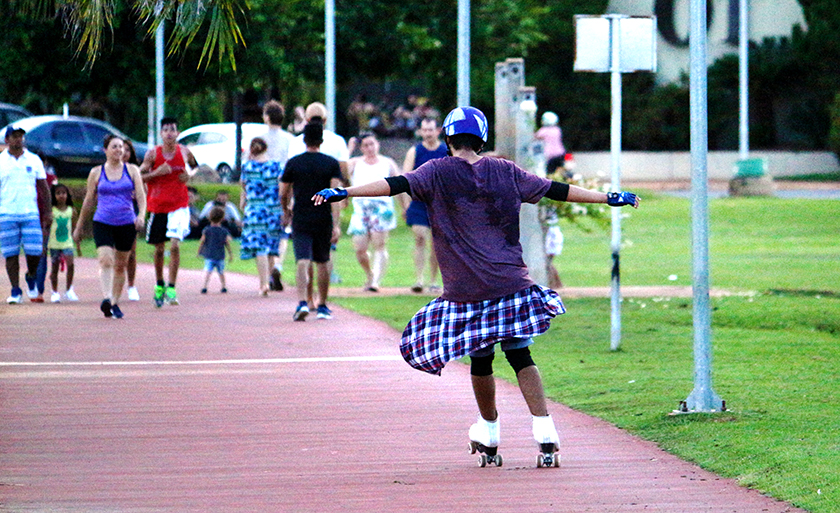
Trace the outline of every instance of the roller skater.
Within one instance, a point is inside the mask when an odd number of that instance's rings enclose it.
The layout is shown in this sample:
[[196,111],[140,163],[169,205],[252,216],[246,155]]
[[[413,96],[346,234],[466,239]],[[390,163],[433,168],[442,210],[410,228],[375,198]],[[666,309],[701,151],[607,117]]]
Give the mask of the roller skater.
[[545,467],[559,467],[560,460],[559,449],[559,437],[552,419],[550,415],[545,416],[532,416],[532,429],[533,435],[540,449],[540,453],[536,458],[536,464],[538,468]]
[[372,197],[408,193],[412,199],[426,203],[432,232],[433,244],[444,285],[443,294],[421,309],[412,319],[403,333],[400,347],[403,357],[412,367],[438,375],[449,360],[469,355],[471,360],[471,379],[480,418],[470,430],[470,452],[481,452],[482,458],[502,466],[498,453],[498,419],[492,362],[498,345],[515,372],[520,389],[534,421],[535,438],[554,466],[559,439],[547,408],[542,381],[529,349],[534,337],[547,331],[552,318],[566,311],[556,292],[536,284],[530,277],[522,256],[519,228],[521,203],[537,203],[543,196],[556,201],[606,204],[615,207],[640,205],[638,198],[630,192],[599,192],[548,180],[526,172],[510,161],[478,155],[487,141],[488,125],[482,112],[472,107],[459,107],[450,112],[442,125],[450,157],[431,159],[411,172],[353,187],[321,190],[311,198],[315,205],[340,201],[348,197]]
[[488,421],[479,416],[477,422],[472,425],[469,430],[469,434],[470,442],[469,446],[470,454],[480,453],[479,460],[479,466],[484,467],[489,463],[501,467],[503,463],[502,456],[497,453],[498,447],[500,440],[500,428],[497,414],[495,421]]

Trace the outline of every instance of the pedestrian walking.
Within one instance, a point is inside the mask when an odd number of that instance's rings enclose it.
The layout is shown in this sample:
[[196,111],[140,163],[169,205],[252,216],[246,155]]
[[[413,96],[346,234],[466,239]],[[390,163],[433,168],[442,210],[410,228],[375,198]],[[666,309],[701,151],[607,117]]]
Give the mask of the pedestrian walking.
[[[86,194],[79,215],[73,238],[78,243],[81,239],[83,226],[93,211],[93,233],[100,269],[100,282],[103,298],[99,308],[105,317],[123,318],[124,314],[118,305],[126,279],[126,268],[129,254],[137,233],[143,227],[146,213],[146,196],[141,175],[137,166],[123,162],[124,141],[112,133],[104,138],[106,162],[91,169],[87,181]],[[139,207],[135,214],[134,199]]]
[[[162,144],[150,149],[146,154],[140,170],[148,189],[148,209],[151,215],[146,225],[146,242],[154,246],[154,263],[156,283],[153,298],[155,306],[159,308],[165,303],[178,306],[179,302],[176,290],[176,283],[180,262],[180,242],[191,232],[190,220],[189,197],[186,184],[190,177],[187,164],[194,170],[199,166],[190,150],[176,141],[179,134],[176,118],[166,117],[161,120],[160,132]],[[167,242],[169,245],[169,255],[168,282],[164,282],[164,267]]]
[[[425,282],[429,284],[431,292],[439,292],[436,281],[439,272],[437,260],[432,245],[431,228],[425,204],[421,201],[413,200],[407,195],[400,195],[404,203],[404,215],[406,223],[412,230],[415,243],[414,252],[415,282],[411,289],[415,293],[423,293]],[[407,173],[416,169],[430,160],[448,156],[447,146],[441,142],[439,138],[441,130],[436,118],[425,118],[421,120],[419,132],[421,136],[421,142],[412,147],[407,151],[403,164],[403,172]],[[428,283],[424,279],[425,269],[427,260],[429,269],[429,278]]]
[[[381,197],[352,198],[353,211],[347,232],[352,238],[357,259],[366,277],[364,290],[377,293],[387,268],[389,258],[387,248],[388,233],[396,227],[396,217],[392,198],[386,195]],[[348,164],[349,181],[353,185],[362,185],[389,177],[399,175],[399,170],[394,160],[379,153],[379,143],[374,133],[368,132],[359,135],[362,156],[351,159]]]
[[[139,301],[140,297],[139,292],[135,284],[137,263],[136,260],[136,241],[137,237],[135,236],[129,256],[126,268],[127,290],[127,298],[131,301]],[[136,154],[136,151],[131,140],[127,139],[123,139],[124,145],[123,162],[139,166],[141,164]],[[138,212],[136,198],[134,201],[135,214]]]
[[50,280],[52,291],[50,299],[53,304],[61,301],[61,295],[59,291],[59,272],[66,269],[66,278],[65,299],[74,302],[79,300],[73,286],[75,269],[74,260],[74,246],[81,257],[81,248],[77,241],[74,245],[73,234],[73,223],[74,207],[71,192],[67,186],[59,183],[51,187],[52,219],[53,219],[49,234],[47,246],[51,262],[50,271]]
[[[289,158],[289,146],[296,137],[282,128],[285,112],[283,105],[272,99],[263,106],[263,121],[268,127],[268,131],[259,137],[266,143],[266,160],[276,162],[281,174]],[[271,279],[269,286],[272,291],[283,291],[282,278],[283,265],[288,245],[289,234],[284,228],[277,239],[278,249],[269,253],[269,260]],[[279,197],[277,205],[279,209]]]
[[496,456],[501,436],[492,366],[495,346],[499,345],[516,374],[520,389],[532,416],[532,433],[540,448],[539,463],[551,465],[558,461],[559,439],[554,423],[548,411],[540,373],[530,354],[533,337],[546,331],[552,318],[566,311],[557,293],[534,283],[523,260],[519,234],[520,207],[522,202],[537,203],[543,196],[559,201],[638,206],[638,198],[630,192],[603,193],[548,180],[526,172],[510,161],[478,155],[487,141],[488,125],[482,112],[472,107],[459,107],[449,113],[443,124],[446,144],[453,156],[429,161],[415,171],[356,187],[322,190],[311,198],[316,205],[345,198],[405,194],[426,203],[444,286],[443,294],[421,309],[412,319],[402,334],[401,353],[411,366],[438,375],[448,360],[470,355],[473,390],[479,412],[477,421],[468,432],[472,451],[481,451],[486,460],[502,463]]
[[[314,263],[317,270],[316,275],[318,294],[317,318],[330,319],[332,315],[327,303],[330,281],[330,249],[340,236],[339,218],[340,207],[334,203],[331,209],[316,208],[310,200],[318,191],[326,187],[339,187],[342,177],[339,161],[318,151],[323,140],[323,126],[318,122],[308,124],[303,131],[308,151],[290,159],[281,179],[281,201],[286,218],[291,218],[293,243],[296,262],[296,285],[299,303],[293,316],[294,321],[304,321],[309,313],[310,266]],[[290,207],[294,195],[294,208]]]
[[562,138],[562,131],[558,124],[559,118],[554,112],[548,111],[542,115],[541,120],[542,126],[534,135],[535,138],[543,141],[544,148],[543,152],[546,160],[546,174],[550,175],[558,169],[564,167],[566,150]]
[[[260,137],[255,137],[250,144],[250,160],[243,166],[240,180],[242,188],[240,203],[244,213],[244,222],[240,244],[241,260],[255,259],[259,278],[259,290],[261,295],[266,296],[270,290],[283,290],[280,272],[275,265],[275,260],[279,257],[280,239],[284,236],[282,207],[280,203],[279,184],[283,169],[279,161],[269,159],[266,141]],[[269,273],[276,271],[276,281]]]
[[216,270],[219,276],[221,286],[220,293],[227,293],[226,282],[224,273],[225,265],[225,253],[227,252],[229,263],[233,258],[230,242],[232,238],[229,232],[222,224],[225,217],[225,209],[216,205],[209,213],[210,225],[204,228],[202,234],[197,251],[199,257],[203,257],[205,261],[204,271],[205,271],[204,283],[201,293],[206,294],[212,271]]
[[25,277],[29,299],[36,303],[38,298],[43,299],[39,294],[36,282],[36,276],[44,249],[44,238],[51,225],[50,193],[43,163],[39,157],[25,148],[25,130],[13,124],[6,127],[5,140],[7,147],[0,155],[0,249],[5,259],[6,270],[11,286],[11,294],[7,299],[7,304],[21,304],[23,300],[23,293],[20,287],[20,268],[19,257],[22,247],[25,257],[27,269]]

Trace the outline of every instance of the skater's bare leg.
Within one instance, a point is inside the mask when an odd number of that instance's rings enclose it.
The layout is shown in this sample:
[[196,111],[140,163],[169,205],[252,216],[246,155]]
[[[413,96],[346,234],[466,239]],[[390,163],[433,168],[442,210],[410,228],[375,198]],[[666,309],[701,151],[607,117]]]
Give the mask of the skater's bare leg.
[[484,419],[488,421],[495,421],[498,416],[496,408],[496,393],[495,380],[492,374],[487,376],[471,376],[473,389],[480,415]]
[[543,417],[548,415],[545,395],[540,373],[536,365],[532,365],[522,369],[517,374],[517,378],[520,390],[532,415],[535,416]]

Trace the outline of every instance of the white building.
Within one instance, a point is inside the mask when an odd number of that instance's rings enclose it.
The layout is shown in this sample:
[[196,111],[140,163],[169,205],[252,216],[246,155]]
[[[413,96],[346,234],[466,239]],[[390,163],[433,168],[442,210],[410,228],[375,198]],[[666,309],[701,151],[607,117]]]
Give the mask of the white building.
[[[688,31],[689,23],[689,0],[610,0],[607,13],[643,16],[656,15],[658,32],[657,51],[658,64],[657,81],[661,83],[678,81],[682,73],[688,74],[689,60]],[[748,0],[749,10],[749,31],[751,41],[758,42],[767,37],[790,36],[793,26],[798,24],[806,28],[803,12],[797,0]],[[739,0],[709,0],[707,56],[710,64],[725,54],[738,52]]]

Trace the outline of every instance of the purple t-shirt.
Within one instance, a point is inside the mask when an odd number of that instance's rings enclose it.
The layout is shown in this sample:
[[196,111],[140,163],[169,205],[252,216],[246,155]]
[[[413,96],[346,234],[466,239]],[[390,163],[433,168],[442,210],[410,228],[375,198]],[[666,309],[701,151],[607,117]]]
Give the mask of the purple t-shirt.
[[520,240],[520,207],[522,202],[536,203],[546,194],[551,184],[548,180],[526,172],[510,161],[485,156],[473,165],[458,157],[447,157],[430,161],[414,171],[404,175],[410,184],[412,198],[426,204],[432,229],[434,248],[439,264],[444,286],[443,299],[459,302],[470,302],[494,299],[517,292],[534,284],[523,261]]

